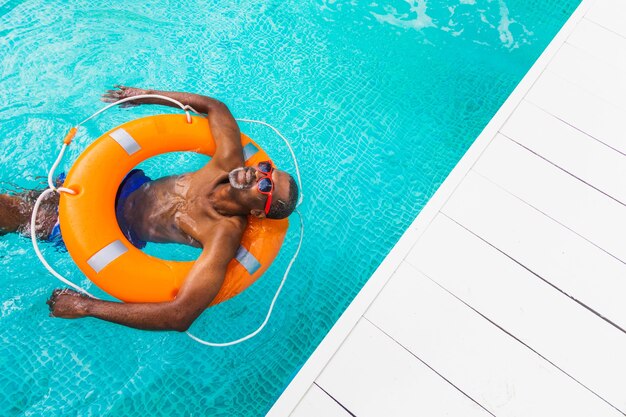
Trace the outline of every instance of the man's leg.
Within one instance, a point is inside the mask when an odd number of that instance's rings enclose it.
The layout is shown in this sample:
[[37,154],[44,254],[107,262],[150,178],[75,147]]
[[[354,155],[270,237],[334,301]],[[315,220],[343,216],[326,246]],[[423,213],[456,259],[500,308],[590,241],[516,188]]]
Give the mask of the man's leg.
[[0,194],[0,236],[9,233],[16,232],[27,224],[27,216],[24,209],[24,202],[20,197],[3,194]]
[[[40,195],[41,191],[31,191],[15,195],[0,194],[0,235],[17,232],[29,234],[30,230],[30,221],[32,212],[36,198]],[[38,238],[47,238],[52,230],[57,219],[58,195],[55,193],[46,198],[41,204],[37,218],[36,225],[36,233]]]

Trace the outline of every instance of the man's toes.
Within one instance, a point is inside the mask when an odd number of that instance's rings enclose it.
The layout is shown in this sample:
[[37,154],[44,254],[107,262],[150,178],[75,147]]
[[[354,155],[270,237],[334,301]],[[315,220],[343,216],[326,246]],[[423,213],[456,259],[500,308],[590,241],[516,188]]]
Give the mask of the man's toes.
[[46,302],[48,305],[52,307],[56,301],[59,295],[63,293],[63,290],[61,289],[54,289],[50,297]]

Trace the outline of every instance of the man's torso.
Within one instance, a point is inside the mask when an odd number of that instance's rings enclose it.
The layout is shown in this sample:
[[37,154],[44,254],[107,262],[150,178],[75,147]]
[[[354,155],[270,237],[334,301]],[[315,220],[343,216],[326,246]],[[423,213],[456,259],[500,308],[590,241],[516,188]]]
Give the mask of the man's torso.
[[199,247],[215,230],[221,223],[234,221],[239,224],[242,232],[245,227],[246,218],[237,216],[233,217],[226,217],[219,214],[213,209],[210,203],[210,195],[219,185],[228,182],[228,174],[210,163],[199,171],[187,173],[182,175],[165,177],[146,183],[131,194],[125,202],[122,210],[125,222],[130,226],[140,239],[151,242],[168,243],[177,243]]

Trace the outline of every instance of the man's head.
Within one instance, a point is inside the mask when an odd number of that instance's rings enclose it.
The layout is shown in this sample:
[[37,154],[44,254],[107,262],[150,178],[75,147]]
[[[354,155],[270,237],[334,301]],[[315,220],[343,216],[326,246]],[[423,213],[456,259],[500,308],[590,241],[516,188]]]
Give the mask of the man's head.
[[254,166],[235,169],[229,173],[229,181],[239,201],[249,210],[249,214],[263,218],[280,219],[288,217],[296,207],[298,196],[298,187],[292,176],[283,171],[274,169],[270,161],[264,161]]

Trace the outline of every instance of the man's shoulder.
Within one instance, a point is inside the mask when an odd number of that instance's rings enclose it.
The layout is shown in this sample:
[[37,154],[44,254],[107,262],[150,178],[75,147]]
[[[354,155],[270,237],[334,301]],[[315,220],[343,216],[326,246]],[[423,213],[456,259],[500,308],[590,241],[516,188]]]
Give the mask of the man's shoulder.
[[244,231],[247,225],[247,218],[244,216],[228,216],[221,219],[217,223],[216,227],[221,228],[226,233],[238,233],[240,236]]
[[219,221],[212,225],[211,232],[204,235],[201,240],[204,249],[214,253],[221,258],[230,259],[240,245],[241,239],[246,226],[246,222],[236,218],[228,218]]
[[218,240],[228,240],[233,239],[237,240],[240,239],[247,225],[247,221],[245,217],[241,216],[220,216],[220,218],[212,219],[210,226],[206,230],[205,234],[207,239]]

